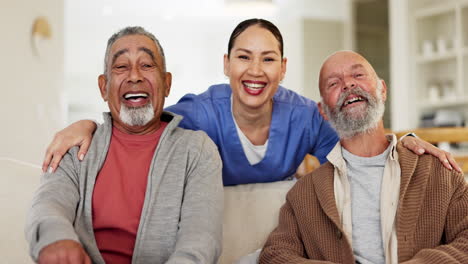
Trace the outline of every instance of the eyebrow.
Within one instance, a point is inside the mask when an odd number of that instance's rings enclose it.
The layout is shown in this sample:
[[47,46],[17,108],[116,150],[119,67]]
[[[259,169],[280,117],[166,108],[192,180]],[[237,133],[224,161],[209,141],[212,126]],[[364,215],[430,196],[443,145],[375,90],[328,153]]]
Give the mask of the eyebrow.
[[[141,47],[137,49],[140,51],[142,51],[148,54],[151,58],[153,62],[157,64],[154,53],[153,51],[145,47]],[[114,64],[118,57],[125,53],[129,52],[129,50],[125,48],[118,51],[114,54],[112,60],[112,64]]]
[[351,69],[355,70],[354,69],[362,68],[366,68],[361,64],[355,64],[351,66]]
[[122,49],[118,51],[113,55],[112,60],[111,66],[112,65],[113,65],[118,57],[125,53],[129,51],[128,49]]
[[148,54],[151,58],[154,63],[156,63],[156,61],[155,56],[153,51],[145,47],[141,47],[137,50],[142,51]]
[[[340,79],[340,75],[336,73],[333,73],[328,76],[327,76],[326,80],[327,82],[331,79],[336,78]],[[359,64],[355,64],[351,66],[352,71],[353,70],[360,69],[365,69],[364,65],[357,63]]]
[[[266,55],[272,53],[276,54],[277,56],[278,54],[279,53],[274,50],[269,50],[261,52],[262,55]],[[249,54],[252,54],[253,52],[247,49],[241,48],[239,48],[234,51],[241,51],[245,52]]]
[[335,78],[340,79],[340,75],[336,73],[334,73],[330,74],[329,76],[327,76],[326,80],[327,82],[331,79]]

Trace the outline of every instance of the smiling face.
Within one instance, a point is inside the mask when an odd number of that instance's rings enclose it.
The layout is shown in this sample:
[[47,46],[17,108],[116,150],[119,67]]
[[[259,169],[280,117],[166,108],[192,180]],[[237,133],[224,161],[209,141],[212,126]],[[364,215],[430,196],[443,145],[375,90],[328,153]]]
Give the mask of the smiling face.
[[234,105],[252,109],[256,109],[264,107],[270,103],[279,86],[279,83],[284,77],[286,69],[286,59],[282,57],[279,47],[278,41],[270,31],[257,25],[253,25],[244,30],[235,40],[229,56],[224,55],[224,74],[230,78],[230,84],[232,89]]
[[373,68],[363,57],[356,53],[347,51],[344,51],[336,53],[328,58],[321,69],[319,83],[322,100],[319,104],[319,108],[326,119],[330,120],[331,124],[337,131],[341,138],[350,138],[358,133],[368,131],[376,127],[381,120],[384,110],[384,104],[386,97],[386,88],[384,80],[379,80]]
[[[99,76],[99,85],[103,99],[107,102],[113,118],[113,125],[122,131],[131,134],[147,134],[156,131],[160,125],[160,117],[162,113],[165,98],[169,95],[171,83],[171,74],[164,71],[162,58],[156,45],[151,39],[143,35],[127,35],[116,40],[110,49],[109,58],[107,62],[108,73]],[[131,116],[137,116],[136,119]]]

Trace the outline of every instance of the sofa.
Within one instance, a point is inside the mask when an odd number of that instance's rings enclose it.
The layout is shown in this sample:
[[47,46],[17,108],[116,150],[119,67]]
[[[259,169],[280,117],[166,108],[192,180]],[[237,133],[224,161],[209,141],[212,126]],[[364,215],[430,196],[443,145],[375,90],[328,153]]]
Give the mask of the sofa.
[[[241,257],[253,252],[262,247],[268,235],[277,224],[279,209],[284,202],[285,195],[294,183],[294,181],[243,185],[229,187],[225,187],[223,237],[223,252],[218,263],[223,264],[233,263]],[[33,263],[28,254],[28,247],[24,237],[24,228],[26,212],[29,207],[34,192],[38,186],[41,172],[39,167],[21,162],[10,160],[0,159],[0,207],[2,214],[0,218],[0,251],[2,255],[1,263],[8,263],[23,264]]]
[[0,241],[1,263],[7,263],[22,264],[33,263],[28,253],[28,248],[23,231],[25,222],[26,212],[30,205],[33,194],[39,183],[41,171],[39,167],[19,162],[4,159],[0,161],[0,210],[3,214],[0,218]]

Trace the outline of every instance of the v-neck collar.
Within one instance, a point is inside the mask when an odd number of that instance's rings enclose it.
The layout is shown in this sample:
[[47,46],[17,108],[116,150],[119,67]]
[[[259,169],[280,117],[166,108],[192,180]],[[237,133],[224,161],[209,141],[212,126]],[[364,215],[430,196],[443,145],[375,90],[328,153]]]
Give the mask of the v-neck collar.
[[[274,149],[272,145],[274,144],[278,144],[277,135],[276,135],[279,130],[275,129],[278,125],[279,120],[278,115],[278,108],[276,105],[275,95],[272,99],[273,100],[272,111],[272,115],[267,142],[268,142],[264,157],[256,164],[249,166],[255,167],[259,167],[264,165],[262,164],[268,164],[268,160],[272,155],[270,152]],[[230,116],[229,123],[229,134],[236,135],[235,139],[232,143],[235,147],[237,152],[242,154],[242,159],[249,164],[250,164],[248,160],[242,145],[241,139],[236,127],[236,122],[234,119],[232,108],[232,90],[229,95],[228,104],[229,104],[227,108]]]

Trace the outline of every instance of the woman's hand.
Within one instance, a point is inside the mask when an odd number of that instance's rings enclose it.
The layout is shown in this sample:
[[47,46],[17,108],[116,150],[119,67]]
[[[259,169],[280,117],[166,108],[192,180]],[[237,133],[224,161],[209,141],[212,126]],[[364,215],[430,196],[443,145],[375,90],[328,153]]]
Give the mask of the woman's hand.
[[45,156],[42,167],[43,172],[47,171],[50,166],[51,172],[55,172],[64,154],[71,148],[75,146],[79,146],[79,150],[78,155],[79,160],[83,160],[85,154],[86,154],[91,142],[93,134],[97,126],[95,122],[88,120],[81,120],[74,123],[55,134],[54,138],[48,147],[46,151]]
[[430,143],[418,138],[410,136],[407,136],[402,139],[403,146],[412,151],[417,155],[421,155],[427,153],[439,158],[445,167],[451,170],[454,168],[459,172],[463,172],[459,166],[456,162],[452,155],[448,152],[440,149],[436,147]]

